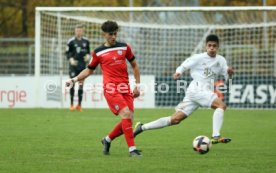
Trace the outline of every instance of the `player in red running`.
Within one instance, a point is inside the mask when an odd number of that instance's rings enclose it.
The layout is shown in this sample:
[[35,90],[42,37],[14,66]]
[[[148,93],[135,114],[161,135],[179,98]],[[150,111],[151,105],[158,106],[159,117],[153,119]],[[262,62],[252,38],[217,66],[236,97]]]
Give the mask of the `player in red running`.
[[[131,157],[136,156],[141,156],[141,151],[136,149],[134,141],[133,130],[132,128],[134,107],[133,103],[134,99],[140,95],[139,87],[140,81],[140,74],[137,62],[136,63],[135,57],[129,45],[123,42],[117,42],[116,39],[119,27],[117,23],[113,21],[107,21],[102,24],[101,28],[105,39],[105,43],[95,49],[92,53],[92,59],[89,64],[87,68],[82,71],[79,75],[73,78],[66,81],[67,86],[72,85],[76,82],[84,79],[91,75],[98,65],[100,64],[103,76],[103,83],[104,95],[111,111],[116,115],[120,116],[121,120],[106,137],[104,137],[101,141],[104,147],[102,152],[106,155],[108,155],[111,144],[111,141],[123,134],[129,148],[129,152]],[[130,89],[127,66],[126,61],[127,59],[131,65],[135,79],[136,85],[132,93]]]

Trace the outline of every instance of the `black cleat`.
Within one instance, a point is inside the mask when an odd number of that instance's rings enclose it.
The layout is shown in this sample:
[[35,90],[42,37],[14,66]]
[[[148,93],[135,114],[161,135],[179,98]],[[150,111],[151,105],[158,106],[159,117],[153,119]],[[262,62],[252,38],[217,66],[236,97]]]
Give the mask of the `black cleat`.
[[135,137],[139,134],[143,132],[142,127],[143,124],[141,122],[137,122],[135,126],[134,133],[134,137]]
[[130,157],[141,157],[142,156],[141,151],[142,150],[138,150],[136,149],[130,152]]
[[104,147],[103,148],[103,154],[105,155],[109,155],[109,151],[111,144],[110,142],[106,141],[106,140],[104,137],[101,141],[101,143],[102,143]]

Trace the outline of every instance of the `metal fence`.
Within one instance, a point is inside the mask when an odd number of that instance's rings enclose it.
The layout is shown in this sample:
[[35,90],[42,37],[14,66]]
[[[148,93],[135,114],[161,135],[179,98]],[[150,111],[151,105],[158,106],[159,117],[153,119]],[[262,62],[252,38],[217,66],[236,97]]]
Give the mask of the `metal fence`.
[[0,74],[1,76],[22,75],[34,75],[34,39],[32,38],[0,38],[0,47],[1,45],[0,54],[0,61],[1,59],[0,68]]

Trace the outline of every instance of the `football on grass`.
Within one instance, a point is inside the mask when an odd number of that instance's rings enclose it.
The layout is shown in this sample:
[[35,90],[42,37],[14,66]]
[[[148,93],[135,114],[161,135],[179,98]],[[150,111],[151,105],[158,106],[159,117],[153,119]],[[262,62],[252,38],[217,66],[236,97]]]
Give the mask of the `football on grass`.
[[198,136],[193,140],[193,147],[194,151],[195,151],[200,154],[204,154],[208,153],[210,149],[212,144],[211,143],[210,139],[206,136],[202,135]]

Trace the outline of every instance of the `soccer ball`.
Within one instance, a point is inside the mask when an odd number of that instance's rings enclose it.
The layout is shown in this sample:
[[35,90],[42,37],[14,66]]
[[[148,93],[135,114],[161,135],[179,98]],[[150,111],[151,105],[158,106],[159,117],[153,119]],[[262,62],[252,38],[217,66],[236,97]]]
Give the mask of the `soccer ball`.
[[209,152],[209,148],[210,149],[212,144],[211,143],[210,139],[206,136],[200,135],[201,136],[197,136],[193,141],[193,147],[194,151],[195,151],[200,154],[205,154]]

